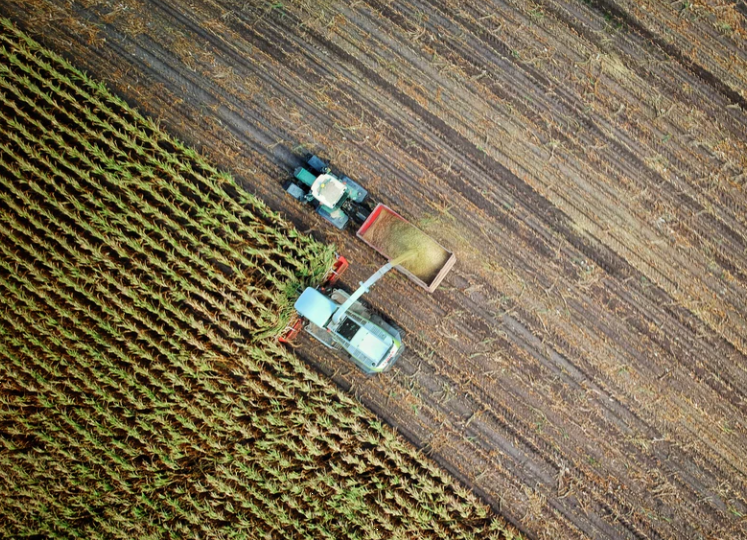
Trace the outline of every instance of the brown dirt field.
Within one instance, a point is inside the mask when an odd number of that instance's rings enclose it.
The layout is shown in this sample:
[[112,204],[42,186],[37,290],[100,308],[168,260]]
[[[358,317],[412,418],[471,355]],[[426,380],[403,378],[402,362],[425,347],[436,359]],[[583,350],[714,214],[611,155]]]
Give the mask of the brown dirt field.
[[245,186],[320,239],[334,241],[352,263],[344,282],[353,286],[385,261],[349,232],[339,233],[284,194],[280,185],[308,150],[319,153],[457,255],[459,262],[432,296],[399,275],[388,275],[368,300],[404,328],[409,350],[390,374],[369,379],[307,340],[300,352],[470,486],[531,538],[702,539],[747,538],[747,170],[747,8],[743,1],[655,2],[651,0],[477,0],[302,2],[87,0],[5,0],[0,12],[95,76],[241,179]]

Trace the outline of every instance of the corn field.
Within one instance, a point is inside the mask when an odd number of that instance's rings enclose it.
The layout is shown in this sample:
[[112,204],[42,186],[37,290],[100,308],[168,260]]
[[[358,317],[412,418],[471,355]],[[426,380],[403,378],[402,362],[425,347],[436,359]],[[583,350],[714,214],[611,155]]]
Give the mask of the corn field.
[[362,407],[277,344],[276,335],[287,323],[300,288],[319,283],[335,258],[332,249],[302,235],[222,173],[60,57],[31,40],[6,20],[0,28],[0,305],[0,536],[59,538],[329,538],[510,538],[514,535],[487,508]]

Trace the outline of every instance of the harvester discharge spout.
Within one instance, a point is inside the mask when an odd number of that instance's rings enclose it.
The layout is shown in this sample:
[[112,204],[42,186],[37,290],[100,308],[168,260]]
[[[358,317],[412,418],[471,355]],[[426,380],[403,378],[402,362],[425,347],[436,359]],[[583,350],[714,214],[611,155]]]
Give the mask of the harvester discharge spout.
[[368,278],[365,282],[361,282],[359,288],[338,308],[333,317],[333,322],[338,324],[349,308],[364,294],[369,291],[372,286],[392,268],[416,256],[416,252],[410,251],[394,259],[383,266],[376,272]]

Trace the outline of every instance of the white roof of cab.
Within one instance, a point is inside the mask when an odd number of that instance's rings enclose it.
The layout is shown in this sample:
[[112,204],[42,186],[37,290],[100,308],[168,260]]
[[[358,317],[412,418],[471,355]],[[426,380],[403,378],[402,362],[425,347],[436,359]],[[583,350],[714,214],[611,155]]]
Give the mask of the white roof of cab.
[[311,191],[314,197],[327,207],[332,208],[336,205],[345,193],[346,187],[344,183],[331,174],[322,174],[316,178],[311,187]]
[[314,288],[307,288],[295,303],[294,306],[301,316],[307,319],[315,325],[323,328],[337,309],[339,307],[337,303],[328,298]]

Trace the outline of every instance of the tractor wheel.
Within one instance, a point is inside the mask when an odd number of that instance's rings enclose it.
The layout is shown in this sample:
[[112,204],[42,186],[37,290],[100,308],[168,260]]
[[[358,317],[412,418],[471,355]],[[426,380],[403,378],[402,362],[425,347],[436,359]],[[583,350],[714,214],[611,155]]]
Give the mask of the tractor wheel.
[[305,197],[306,193],[299,185],[292,181],[288,179],[283,185],[284,190],[296,199],[301,201]]
[[327,163],[315,155],[312,155],[307,162],[308,166],[312,169],[318,174],[322,174],[326,172],[328,168],[328,163]]

